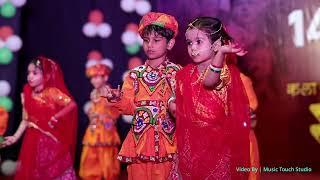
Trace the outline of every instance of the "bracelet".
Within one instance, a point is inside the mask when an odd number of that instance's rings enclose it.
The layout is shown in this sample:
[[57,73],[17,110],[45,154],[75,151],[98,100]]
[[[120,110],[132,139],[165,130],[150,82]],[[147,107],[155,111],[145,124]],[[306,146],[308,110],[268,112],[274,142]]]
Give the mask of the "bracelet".
[[217,73],[221,73],[222,69],[222,67],[218,67],[214,66],[211,64],[210,63],[209,67],[211,71]]
[[171,96],[168,100],[167,103],[169,107],[169,104],[173,101],[175,101],[176,97],[175,96]]

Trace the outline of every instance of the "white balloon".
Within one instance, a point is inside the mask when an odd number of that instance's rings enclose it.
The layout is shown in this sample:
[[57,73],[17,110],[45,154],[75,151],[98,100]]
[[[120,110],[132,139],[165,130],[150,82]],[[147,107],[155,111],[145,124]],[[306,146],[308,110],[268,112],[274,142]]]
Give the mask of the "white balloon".
[[131,45],[137,42],[137,36],[135,32],[131,31],[126,31],[122,34],[121,38],[122,42],[126,45]]
[[90,101],[88,101],[84,104],[83,109],[84,113],[87,114],[88,114],[90,109],[92,105],[92,102]]
[[11,160],[8,160],[4,161],[1,165],[1,171],[4,175],[9,176],[15,175],[14,174],[16,170],[17,163]]
[[8,37],[5,43],[5,46],[11,50],[11,51],[15,52],[21,49],[22,45],[22,41],[20,37],[16,35],[11,35],[13,36]]
[[0,0],[0,5],[2,5],[6,2],[8,1],[6,0]]
[[106,23],[101,23],[103,24],[99,24],[97,27],[97,31],[98,35],[102,38],[106,38],[110,36],[112,32],[112,29],[110,25]]
[[136,10],[137,13],[142,16],[151,11],[151,5],[148,1],[142,0],[138,0],[140,1],[137,1],[135,6]]
[[11,90],[11,86],[10,85],[7,81],[3,80],[0,80],[0,96],[8,96]]
[[16,7],[22,7],[24,4],[25,6],[26,0],[10,0],[12,4]]
[[93,23],[89,22],[85,24],[84,25],[82,30],[84,34],[88,37],[93,37],[97,35],[97,26]]
[[5,46],[5,42],[4,41],[0,39],[0,48],[3,48]]
[[135,9],[135,0],[121,0],[120,2],[120,6],[122,10],[128,13],[133,12]]
[[122,117],[123,121],[129,124],[131,124],[133,117],[134,116],[128,115],[122,115]]
[[143,45],[143,40],[139,34],[137,34],[137,42],[141,45]]

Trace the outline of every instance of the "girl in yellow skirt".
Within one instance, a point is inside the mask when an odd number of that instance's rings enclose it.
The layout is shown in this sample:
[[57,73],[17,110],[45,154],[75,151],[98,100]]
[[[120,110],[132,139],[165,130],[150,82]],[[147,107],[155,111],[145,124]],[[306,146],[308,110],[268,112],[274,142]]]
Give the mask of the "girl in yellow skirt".
[[94,179],[105,179],[109,180],[118,179],[120,171],[120,165],[117,159],[118,147],[120,144],[120,139],[115,124],[119,114],[118,110],[110,106],[105,100],[100,97],[101,88],[105,86],[113,66],[111,61],[106,59],[102,60],[101,56],[99,52],[94,51],[89,54],[89,60],[87,64],[86,73],[95,89],[91,93],[91,100],[88,112],[87,112],[90,122],[85,134],[83,141],[83,148],[81,158],[80,171],[79,176],[83,179],[89,180]]

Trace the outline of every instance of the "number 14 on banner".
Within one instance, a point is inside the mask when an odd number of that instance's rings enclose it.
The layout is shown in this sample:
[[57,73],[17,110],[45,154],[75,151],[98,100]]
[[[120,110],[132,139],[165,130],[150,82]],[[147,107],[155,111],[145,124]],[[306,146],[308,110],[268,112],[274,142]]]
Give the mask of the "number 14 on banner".
[[[296,47],[304,47],[305,43],[305,39],[304,34],[305,34],[304,21],[304,14],[303,10],[299,9],[296,9],[291,12],[288,16],[288,22],[289,26],[293,26],[293,41]],[[319,31],[320,25],[320,8],[318,8],[313,17],[307,30],[306,35],[308,42],[320,40],[320,29]]]

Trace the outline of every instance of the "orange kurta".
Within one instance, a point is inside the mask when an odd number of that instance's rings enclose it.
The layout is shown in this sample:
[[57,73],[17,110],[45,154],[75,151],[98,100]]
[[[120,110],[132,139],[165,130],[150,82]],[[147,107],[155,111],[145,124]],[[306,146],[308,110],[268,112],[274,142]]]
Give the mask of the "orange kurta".
[[[242,81],[249,100],[249,105],[252,112],[250,113],[255,113],[253,112],[257,109],[258,105],[258,100],[256,96],[255,92],[253,88],[251,79],[243,74],[241,72],[240,76]],[[253,129],[251,129],[250,132],[249,136],[250,144],[250,160],[251,166],[256,168],[260,167],[259,154],[259,150],[257,140],[255,133]],[[249,176],[249,179],[252,180],[256,180],[260,179],[260,177],[259,170],[257,173],[251,172]],[[250,116],[255,117],[255,115],[253,114]]]
[[120,101],[114,104],[124,114],[133,115],[132,126],[121,148],[118,158],[121,162],[129,163],[128,170],[128,175],[129,179],[167,179],[167,177],[172,164],[167,161],[172,161],[176,152],[175,128],[175,124],[168,112],[168,108],[167,101],[174,95],[175,83],[175,74],[181,67],[167,61],[155,69],[147,65],[140,66],[130,71],[124,82],[122,90],[123,95]]
[[102,98],[98,96],[95,90],[93,90],[91,98],[91,106],[88,114],[90,121],[89,127],[87,129],[85,135],[83,139],[83,148],[81,157],[80,172],[80,177],[84,179],[102,179],[102,178],[110,180],[111,179],[117,179],[119,175],[120,171],[120,164],[116,157],[118,153],[118,147],[120,144],[120,140],[115,124],[118,117],[119,113],[117,109],[111,106]]

